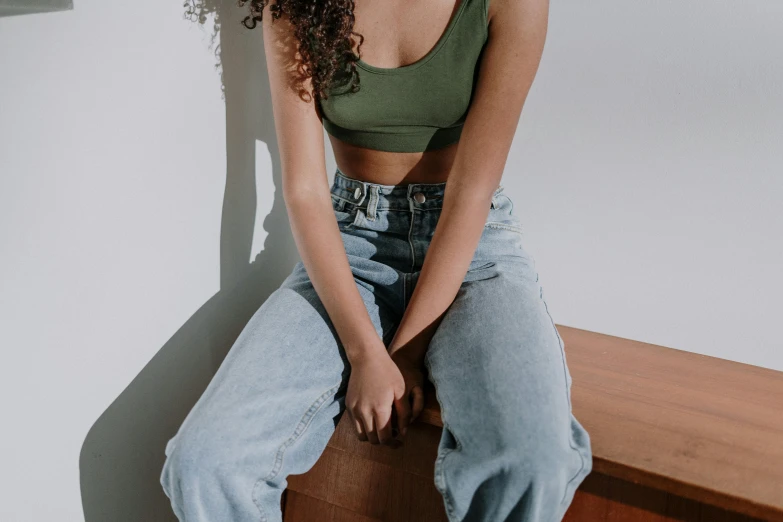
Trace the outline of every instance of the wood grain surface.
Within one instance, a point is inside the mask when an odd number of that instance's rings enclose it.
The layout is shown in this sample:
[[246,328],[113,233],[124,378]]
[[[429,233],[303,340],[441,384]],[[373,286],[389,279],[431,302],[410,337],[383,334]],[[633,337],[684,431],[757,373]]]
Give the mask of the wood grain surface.
[[568,327],[559,326],[573,380],[572,399],[574,413],[590,434],[593,448],[594,470],[603,474],[749,515],[772,520],[783,520],[783,372]]
[[[565,522],[676,521],[712,522],[760,520],[783,521],[783,372],[776,371],[558,325],[566,350],[566,357],[573,378],[572,399],[574,413],[590,434],[593,448],[593,471],[577,492]],[[344,415],[324,454],[312,470],[303,475],[289,477],[289,494],[286,500],[286,522],[319,521],[446,522],[442,499],[433,484],[433,467],[442,425],[438,403],[432,385],[428,382],[425,409],[417,423],[410,428],[404,445],[396,449],[359,442]],[[316,517],[307,514],[316,504],[321,506]]]

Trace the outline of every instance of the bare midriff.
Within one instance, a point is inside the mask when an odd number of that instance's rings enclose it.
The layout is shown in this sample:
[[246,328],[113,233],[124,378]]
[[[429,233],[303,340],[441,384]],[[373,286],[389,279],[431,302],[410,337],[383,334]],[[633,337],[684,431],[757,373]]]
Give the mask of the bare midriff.
[[405,185],[413,183],[441,183],[447,180],[456,154],[458,142],[439,149],[420,152],[387,152],[356,146],[329,135],[337,165],[340,171],[349,177],[363,181],[385,185]]

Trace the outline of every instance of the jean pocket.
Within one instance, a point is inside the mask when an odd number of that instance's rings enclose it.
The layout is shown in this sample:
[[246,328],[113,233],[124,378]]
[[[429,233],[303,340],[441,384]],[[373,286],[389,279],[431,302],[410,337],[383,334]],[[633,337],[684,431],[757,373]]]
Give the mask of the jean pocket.
[[467,272],[475,272],[488,269],[495,266],[497,264],[493,261],[485,261],[477,260],[471,262],[470,266]]

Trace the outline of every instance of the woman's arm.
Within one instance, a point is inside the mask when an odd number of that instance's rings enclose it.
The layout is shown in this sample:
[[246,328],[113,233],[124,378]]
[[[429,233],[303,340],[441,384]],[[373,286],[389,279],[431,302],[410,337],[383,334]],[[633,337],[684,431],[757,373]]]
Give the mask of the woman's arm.
[[[489,212],[491,198],[500,181],[525,100],[534,79],[543,52],[548,20],[548,0],[491,0],[490,11],[489,36],[480,66],[479,78],[445,190],[443,207],[415,289],[390,347],[391,356],[402,368],[420,365],[432,336],[460,288],[478,245]],[[421,389],[414,390],[414,408],[407,408],[408,401],[395,402],[401,431],[421,410]]]
[[311,97],[302,98],[299,94],[300,89],[311,90],[311,80],[297,81],[297,41],[287,15],[275,20],[268,10],[262,20],[264,43],[276,131],[280,150],[282,170],[282,190],[295,242],[306,271],[336,330],[344,347],[352,369],[346,400],[346,404],[360,439],[378,443],[392,440],[390,422],[392,401],[404,394],[404,380],[399,370],[389,357],[382,340],[376,331],[353,277],[333,210],[326,172],[322,124],[317,114]]

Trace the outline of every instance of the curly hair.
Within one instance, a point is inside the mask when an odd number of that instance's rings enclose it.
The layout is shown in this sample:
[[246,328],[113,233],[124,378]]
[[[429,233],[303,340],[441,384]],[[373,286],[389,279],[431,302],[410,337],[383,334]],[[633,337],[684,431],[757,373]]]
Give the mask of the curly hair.
[[[355,66],[360,57],[352,51],[353,43],[352,35],[359,36],[358,52],[364,39],[362,35],[353,31],[355,18],[354,13],[354,0],[277,0],[274,5],[269,5],[269,10],[273,21],[286,14],[293,26],[299,55],[298,69],[301,75],[300,80],[312,79],[312,95],[316,101],[328,98],[328,91],[335,81],[348,82],[350,92],[359,91],[359,76]],[[241,21],[247,29],[253,29],[262,18],[262,12],[270,0],[237,0],[240,8],[249,3],[249,14]]]

